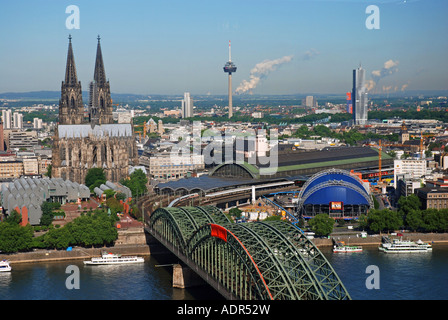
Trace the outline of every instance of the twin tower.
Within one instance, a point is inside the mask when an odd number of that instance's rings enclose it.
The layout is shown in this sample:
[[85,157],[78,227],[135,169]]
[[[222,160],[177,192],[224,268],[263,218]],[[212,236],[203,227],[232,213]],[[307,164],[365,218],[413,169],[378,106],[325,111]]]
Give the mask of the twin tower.
[[89,123],[93,126],[96,124],[113,124],[112,104],[109,81],[107,81],[106,77],[101,48],[100,39],[98,35],[98,41],[95,66],[94,75],[94,79],[90,84],[90,91],[88,117],[88,122],[84,114],[84,106],[82,96],[81,82],[78,81],[72,45],[71,36],[69,36],[69,45],[67,59],[65,79],[62,83],[61,92],[61,97],[59,105],[59,124],[63,125],[72,124],[82,124]]

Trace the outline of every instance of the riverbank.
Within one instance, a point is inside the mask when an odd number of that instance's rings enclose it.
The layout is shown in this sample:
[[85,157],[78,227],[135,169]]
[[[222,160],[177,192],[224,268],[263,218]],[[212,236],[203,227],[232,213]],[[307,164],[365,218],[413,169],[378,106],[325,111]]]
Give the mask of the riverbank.
[[118,230],[118,238],[113,246],[94,248],[73,247],[70,251],[65,250],[47,249],[35,249],[29,252],[24,252],[9,254],[4,254],[0,253],[0,260],[7,259],[11,264],[22,263],[46,262],[70,260],[87,260],[91,258],[100,256],[103,251],[124,255],[128,255],[149,256],[147,255],[166,252],[166,250],[151,237],[147,235],[142,227],[129,227]]
[[[352,245],[380,245],[382,240],[382,236],[396,237],[389,234],[368,235],[367,237],[361,238],[354,233],[352,234],[334,234],[329,237],[331,238],[318,238],[312,239],[313,243],[318,247],[333,246],[333,239],[337,241],[343,241],[347,244]],[[414,241],[421,240],[425,242],[429,242],[436,245],[439,244],[448,244],[448,233],[415,233],[407,232],[403,234],[403,239]]]
[[130,255],[147,256],[151,254],[149,245],[134,244],[136,245],[119,245],[110,247],[92,248],[82,248],[74,247],[71,251],[57,250],[36,250],[29,252],[25,252],[10,254],[0,254],[0,260],[7,259],[11,265],[19,263],[25,263],[46,262],[70,260],[87,260],[91,258],[101,256],[102,251],[112,252],[110,253],[125,255]]

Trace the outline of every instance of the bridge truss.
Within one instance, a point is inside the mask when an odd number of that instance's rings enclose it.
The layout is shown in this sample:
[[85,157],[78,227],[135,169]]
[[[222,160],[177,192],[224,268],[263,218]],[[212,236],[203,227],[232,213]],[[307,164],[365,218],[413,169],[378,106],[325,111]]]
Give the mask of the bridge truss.
[[228,219],[221,210],[213,206],[201,206],[199,207],[177,207],[159,208],[152,213],[147,221],[150,233],[176,255],[187,265],[227,299],[250,300],[347,300],[351,298],[335,272],[320,250],[294,225],[283,221],[259,222],[235,224]]

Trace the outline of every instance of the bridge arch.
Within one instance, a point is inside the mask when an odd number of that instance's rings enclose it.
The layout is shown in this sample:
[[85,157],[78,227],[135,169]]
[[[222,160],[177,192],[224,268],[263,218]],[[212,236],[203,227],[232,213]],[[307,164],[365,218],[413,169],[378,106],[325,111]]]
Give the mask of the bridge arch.
[[197,231],[189,241],[188,252],[189,258],[196,263],[196,265],[212,277],[234,297],[237,299],[249,300],[253,299],[262,300],[273,300],[273,297],[259,268],[253,258],[240,240],[228,229],[222,226],[215,224],[207,224]]
[[150,215],[148,223],[151,233],[186,264],[227,298],[243,300],[249,299],[288,300],[351,299],[335,272],[324,256],[304,234],[295,226],[285,221],[259,222],[236,224],[231,222],[222,211],[213,206],[201,206],[199,207],[179,207],[159,208]]

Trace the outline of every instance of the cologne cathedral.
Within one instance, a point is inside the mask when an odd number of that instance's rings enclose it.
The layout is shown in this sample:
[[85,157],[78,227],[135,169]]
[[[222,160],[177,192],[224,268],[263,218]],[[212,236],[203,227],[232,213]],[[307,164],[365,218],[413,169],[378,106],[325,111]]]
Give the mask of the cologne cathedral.
[[59,120],[53,141],[52,160],[52,177],[58,178],[84,184],[86,175],[90,168],[103,168],[107,180],[116,182],[128,176],[130,167],[138,165],[138,153],[132,123],[123,123],[117,124],[113,122],[111,93],[109,82],[106,77],[99,36],[98,41],[94,77],[89,87],[89,100],[87,112],[85,110],[82,95],[81,82],[78,81],[72,44],[70,35],[67,59],[65,78],[62,84],[59,106]]

